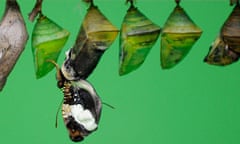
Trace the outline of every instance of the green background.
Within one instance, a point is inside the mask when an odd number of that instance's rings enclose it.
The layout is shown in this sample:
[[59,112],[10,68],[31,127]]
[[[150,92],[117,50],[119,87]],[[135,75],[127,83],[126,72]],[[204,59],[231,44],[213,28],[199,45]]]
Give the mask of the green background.
[[[101,119],[98,130],[89,136],[84,140],[83,144],[131,144],[135,143],[142,144],[240,144],[240,97],[239,93],[240,85],[240,62],[224,67],[211,66],[202,61],[207,53],[211,44],[218,34],[220,28],[230,13],[232,9],[229,5],[229,0],[182,0],[181,5],[198,26],[202,28],[203,32],[201,37],[184,60],[178,65],[172,69],[168,70],[162,70],[160,66],[160,39],[152,49],[143,65],[135,71],[125,76],[118,76],[118,66],[119,36],[114,43],[106,52],[92,75],[88,79],[94,86],[103,101],[112,105],[116,108],[114,110],[104,105]],[[31,33],[34,23],[27,21],[27,15],[31,10],[35,2],[32,0],[18,0],[24,15],[30,37],[27,45],[10,76],[4,89],[0,94],[0,143],[15,144],[15,143],[34,144],[72,144],[60,114],[58,128],[54,127],[56,113],[63,96],[61,92],[56,86],[55,75],[55,71],[53,71],[43,78],[38,80],[35,78],[32,53],[31,50]],[[71,35],[60,56],[58,63],[62,64],[64,57],[64,52],[71,47],[74,43],[83,18],[86,12],[87,5],[77,0],[45,0],[43,4],[43,10],[44,14],[63,27],[70,31]],[[171,12],[175,6],[174,0],[137,0],[137,7],[149,18],[154,22],[162,27]],[[124,4],[124,0],[95,0],[96,4],[109,20],[120,29],[123,18],[126,13],[128,6]],[[4,9],[5,1],[0,0],[0,13],[2,16]]]

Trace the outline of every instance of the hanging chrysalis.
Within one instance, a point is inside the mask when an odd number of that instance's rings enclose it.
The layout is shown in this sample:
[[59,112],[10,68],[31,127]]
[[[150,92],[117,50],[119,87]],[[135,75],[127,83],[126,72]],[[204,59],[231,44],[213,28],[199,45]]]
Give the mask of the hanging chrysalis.
[[218,36],[210,48],[209,51],[208,55],[205,57],[204,61],[208,63],[208,64],[215,65],[223,66],[231,64],[235,62],[239,59],[239,55],[232,51],[229,47],[222,39],[220,36]]
[[177,5],[171,14],[168,18],[164,26],[161,38],[161,65],[163,69],[169,69],[173,67],[179,63],[188,53],[194,44],[200,37],[202,32],[200,28],[194,23],[181,6],[180,6],[178,2]]
[[50,63],[49,63],[45,61],[50,59],[56,61],[57,61],[59,55],[68,38],[69,34],[69,32],[61,27],[51,20],[45,16],[41,15],[40,15],[34,27],[32,34],[32,50],[34,58],[34,62],[36,75],[37,78],[40,78],[44,76],[54,68],[54,66]]
[[240,27],[239,22],[240,24],[240,18],[239,13],[240,15],[240,9],[239,2],[237,1],[231,1],[231,5],[236,4],[232,12],[223,25],[221,29],[220,36],[216,39],[214,43],[210,48],[208,55],[205,57],[204,61],[208,63],[208,64],[215,65],[223,66],[231,64],[237,61],[238,61],[239,57],[240,49],[239,42],[240,44],[240,36],[239,31],[240,33]]
[[65,60],[64,68],[62,69],[68,69],[69,67],[76,72],[79,77],[79,78],[86,79],[93,71],[97,65],[101,57],[107,48],[111,46],[117,36],[118,32],[117,28],[102,14],[98,8],[98,7],[93,4],[93,1],[90,1],[90,7],[89,7],[82,24],[77,38],[75,44],[69,53],[69,58]]
[[230,15],[224,24],[221,30],[221,35],[223,39],[224,42],[234,51],[238,53],[240,53],[240,6],[238,2]]
[[142,65],[142,64],[146,58],[149,52],[157,40],[158,37],[160,33],[160,27],[155,24],[151,21],[134,6],[132,1],[130,1],[131,5],[127,12],[127,13],[124,18],[121,29],[120,44],[120,60],[119,71],[119,75],[124,75],[129,73],[135,70]]
[[23,17],[19,6],[16,0],[6,0],[6,3],[5,12],[0,23],[0,91],[2,90],[4,86],[8,76],[14,67],[18,59],[25,47],[28,37],[28,35]]

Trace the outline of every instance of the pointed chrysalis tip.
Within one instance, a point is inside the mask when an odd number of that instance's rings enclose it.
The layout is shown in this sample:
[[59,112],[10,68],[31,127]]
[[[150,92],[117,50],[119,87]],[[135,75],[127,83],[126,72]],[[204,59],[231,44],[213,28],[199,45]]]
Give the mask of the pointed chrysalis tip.
[[126,0],[125,4],[131,3],[130,4],[132,5],[137,1],[135,0]]
[[134,4],[136,0],[126,0],[125,4],[127,5],[129,2],[130,4],[129,10],[133,8],[135,8]]
[[175,0],[176,4],[179,5],[181,0]]
[[81,0],[87,3],[91,3],[93,1],[91,0]]
[[91,7],[89,8],[94,7],[95,7],[94,2],[93,0],[81,0],[84,2],[88,5]]
[[89,4],[93,4],[93,0],[81,0],[84,2]]

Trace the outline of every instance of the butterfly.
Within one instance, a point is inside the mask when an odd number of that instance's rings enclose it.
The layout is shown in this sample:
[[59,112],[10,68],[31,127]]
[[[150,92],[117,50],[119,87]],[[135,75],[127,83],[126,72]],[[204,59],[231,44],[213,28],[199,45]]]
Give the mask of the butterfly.
[[77,142],[81,141],[87,136],[91,133],[97,130],[99,121],[101,116],[102,104],[101,100],[93,86],[86,80],[76,78],[75,79],[73,75],[69,74],[69,70],[67,66],[67,64],[63,64],[62,68],[60,69],[57,64],[53,61],[49,61],[56,65],[57,72],[56,76],[57,82],[57,86],[62,90],[64,97],[62,105],[62,114],[64,122],[65,125],[68,130],[70,139],[75,142]]

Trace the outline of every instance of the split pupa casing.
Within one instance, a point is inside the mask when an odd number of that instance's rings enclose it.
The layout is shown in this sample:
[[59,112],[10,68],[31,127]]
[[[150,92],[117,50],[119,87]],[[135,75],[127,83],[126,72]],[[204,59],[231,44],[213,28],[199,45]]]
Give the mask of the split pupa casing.
[[103,54],[107,48],[109,48],[116,38],[118,34],[119,30],[106,18],[96,6],[91,5],[89,8],[87,13],[84,19],[82,24],[77,38],[75,44],[70,52],[70,59],[67,59],[64,66],[71,66],[76,73],[77,73],[80,78],[86,79],[93,71],[99,62],[100,59]]
[[224,42],[220,36],[219,36],[215,39],[214,43],[211,46],[207,55],[204,60],[206,62],[209,64],[214,65],[223,66],[231,64],[235,62],[239,59],[239,55],[230,49],[228,45]]
[[25,23],[19,6],[17,2],[18,1],[14,1],[6,0],[6,3],[5,12],[0,23],[0,91],[2,90],[6,82],[7,78],[13,69],[17,61],[24,49],[28,39],[28,35]]
[[240,53],[240,8],[239,4],[236,4],[236,5],[232,12],[228,18],[225,22],[221,30],[221,35],[223,39],[224,42],[234,51],[238,53]]
[[119,75],[123,75],[127,74],[140,67],[146,58],[151,49],[156,42],[160,33],[160,27],[155,24],[151,21],[135,7],[130,7],[127,12],[127,13],[124,18],[121,29],[120,44],[120,58],[119,71]]
[[167,20],[164,26],[161,38],[161,65],[163,69],[168,69],[173,67],[181,61],[188,53],[194,44],[199,38],[201,35],[202,31],[191,19],[186,13],[183,8],[181,8],[178,4],[170,15]]
[[37,22],[34,27],[32,34],[32,49],[34,60],[35,70],[37,79],[38,78],[40,78],[44,76],[51,71],[54,67],[55,66],[50,63],[46,61],[48,60],[52,60],[57,61],[58,57],[69,36],[69,32],[61,27],[51,20],[45,16],[41,15],[38,19]]

